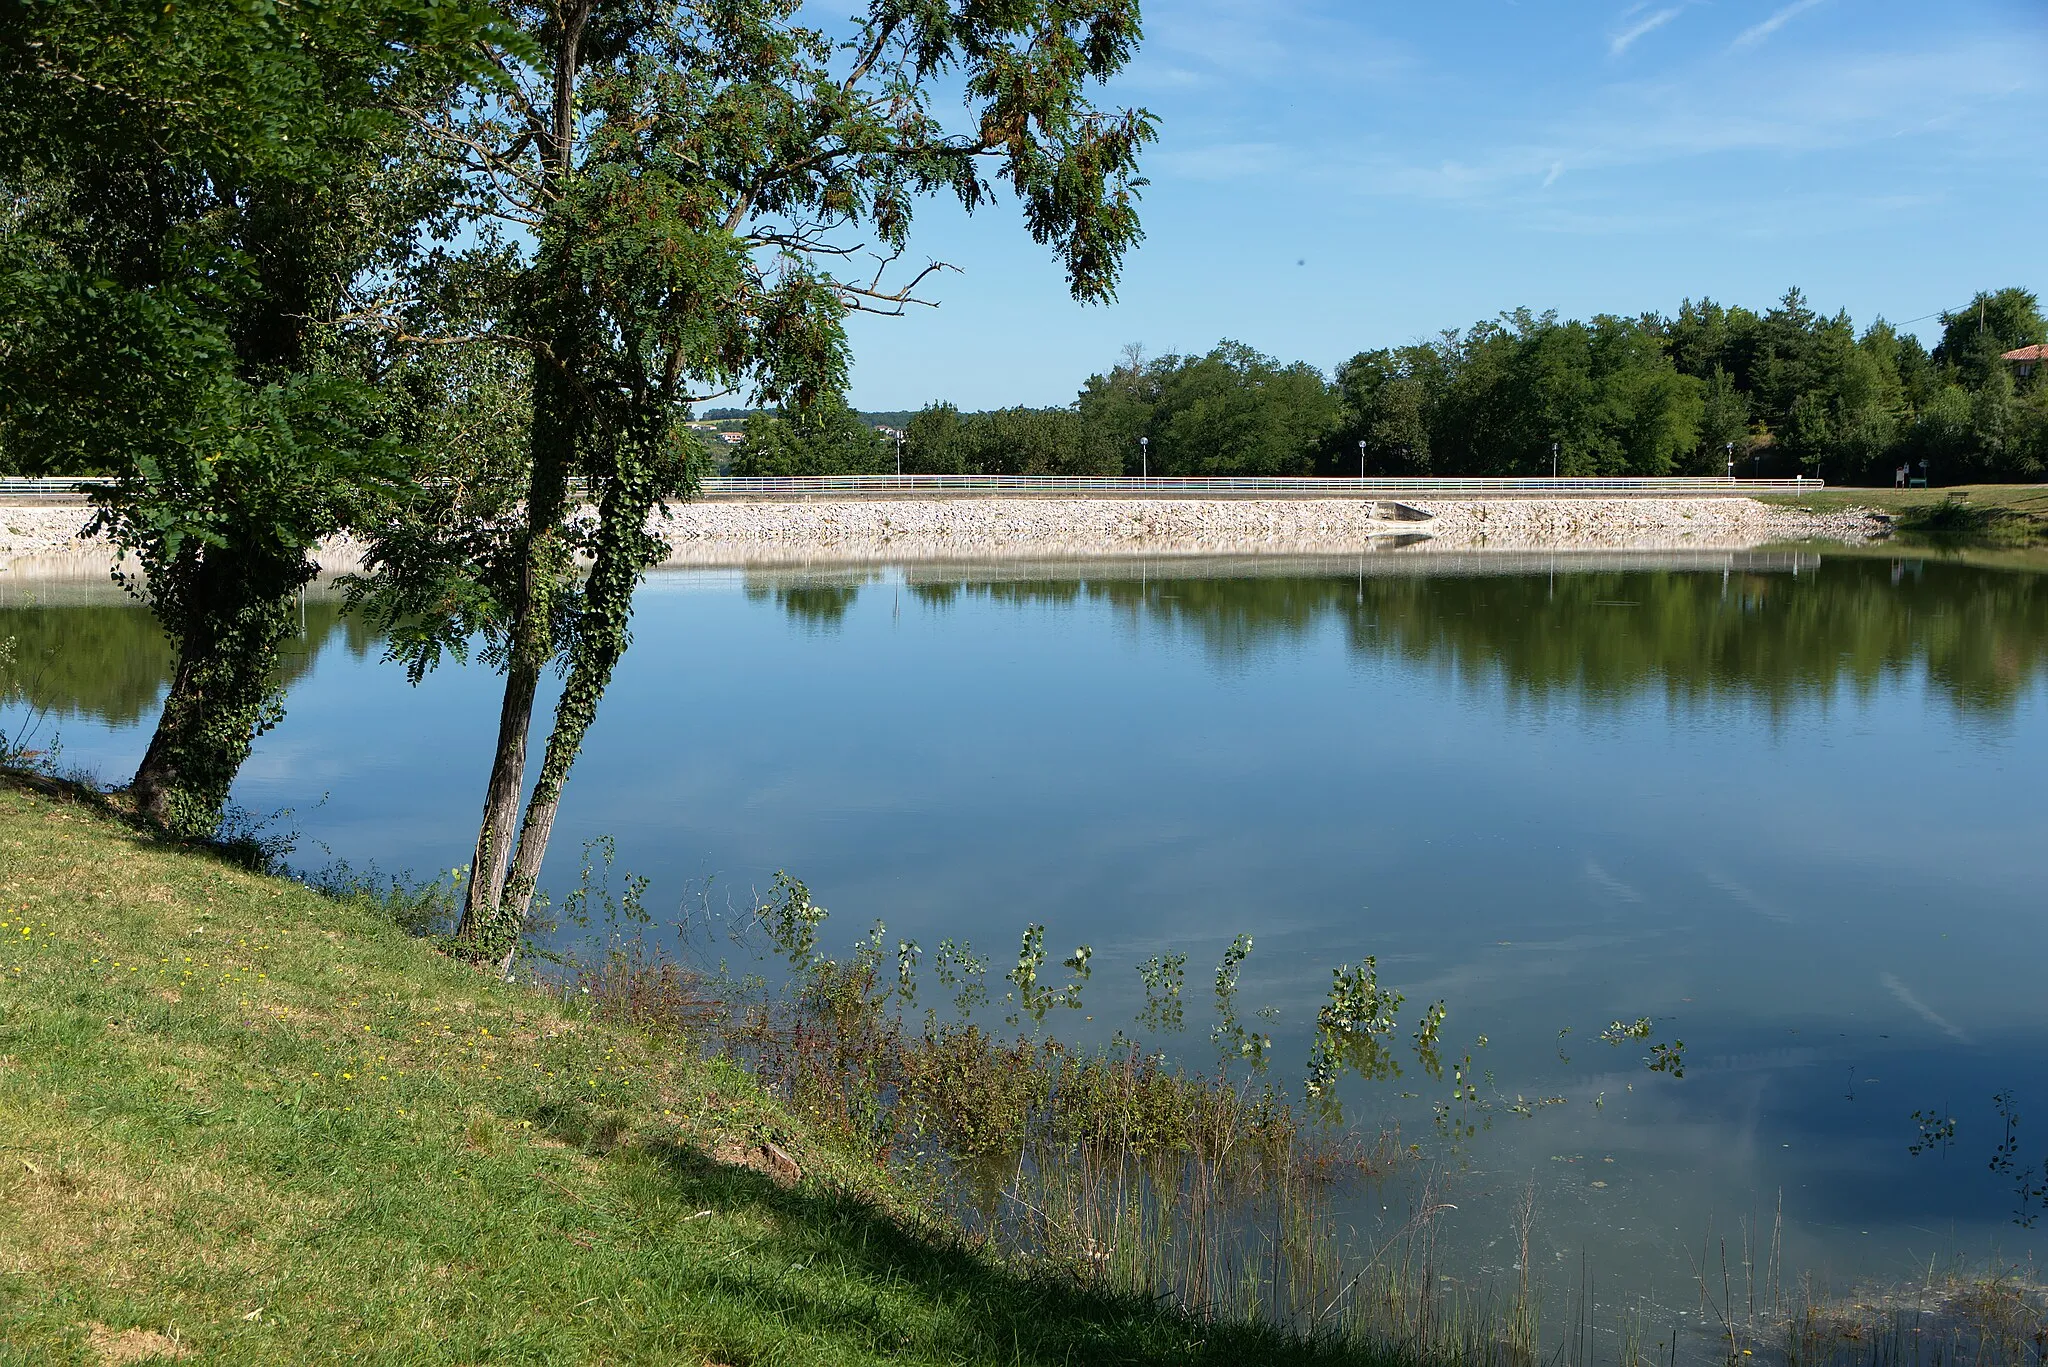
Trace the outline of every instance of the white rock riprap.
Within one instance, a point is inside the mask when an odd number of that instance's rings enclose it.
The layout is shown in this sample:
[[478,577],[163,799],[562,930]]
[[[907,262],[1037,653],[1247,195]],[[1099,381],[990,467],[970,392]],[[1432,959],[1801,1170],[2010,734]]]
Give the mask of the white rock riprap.
[[1006,557],[1093,557],[1138,554],[1329,554],[1356,551],[1391,537],[1427,537],[1413,549],[1738,549],[1785,541],[1832,540],[1856,543],[1883,534],[1887,524],[1863,511],[1819,514],[1737,498],[1415,500],[1411,506],[1431,515],[1421,522],[1373,517],[1374,504],[1356,499],[990,499],[846,500],[779,503],[711,502],[682,506],[658,526],[677,564],[732,565]]
[[[114,565],[114,547],[103,538],[82,536],[95,510],[77,503],[44,503],[0,504],[0,573],[20,576],[102,574]],[[322,570],[337,573],[359,570],[365,546],[353,536],[342,535],[323,541],[319,558]]]
[[1774,543],[1805,541],[1863,542],[1888,534],[1889,522],[1865,509],[1821,513],[1767,504],[1749,498],[1620,498],[1576,499],[1418,500],[1412,505],[1432,514],[1429,547],[1448,550],[1487,549],[1540,550],[1565,549],[1744,549]]
[[1215,499],[987,498],[764,502],[716,501],[679,506],[655,528],[670,545],[672,563],[714,565],[1013,557],[1080,558],[1134,554],[1316,553],[1357,549],[1377,539],[1425,526],[1373,516],[1375,504],[1355,499]]
[[93,514],[93,509],[73,504],[0,505],[0,562],[24,556],[81,553],[93,553],[98,543],[83,539],[81,534]]
[[[1431,516],[1420,522],[1375,517],[1375,504],[1357,499],[1151,499],[957,498],[765,502],[713,501],[678,506],[652,528],[668,542],[671,564],[729,566],[1003,558],[1089,558],[1124,555],[1337,554],[1388,544],[1387,537],[1426,537],[1413,550],[1736,549],[1788,541],[1860,541],[1884,534],[1884,520],[1861,510],[1819,514],[1736,498],[1422,500],[1411,504]],[[91,510],[76,505],[0,506],[0,572],[33,573],[41,566],[111,564],[111,549],[102,541],[78,538]],[[322,568],[338,572],[360,567],[361,546],[346,537],[323,546]]]

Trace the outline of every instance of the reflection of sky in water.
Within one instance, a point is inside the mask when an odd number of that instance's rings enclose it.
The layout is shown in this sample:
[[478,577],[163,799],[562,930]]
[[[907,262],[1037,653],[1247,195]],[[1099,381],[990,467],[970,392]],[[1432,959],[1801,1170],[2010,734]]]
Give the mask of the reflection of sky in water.
[[[630,652],[574,777],[546,877],[567,881],[581,840],[604,831],[670,903],[707,876],[739,898],[788,867],[833,911],[838,943],[885,919],[893,937],[968,937],[1001,968],[1026,921],[1044,922],[1056,957],[1084,939],[1097,949],[1085,1032],[1127,1027],[1142,998],[1132,965],[1165,949],[1188,954],[1189,1052],[1204,1058],[1210,973],[1234,933],[1256,936],[1241,1003],[1276,1006],[1276,1061],[1297,1066],[1331,966],[1376,954],[1382,982],[1405,993],[1403,1036],[1428,1001],[1448,1000],[1447,1055],[1482,1032],[1499,1102],[1565,1096],[1526,1120],[1496,1107],[1486,1134],[1431,1163],[1460,1207],[1446,1235],[1498,1267],[1511,1261],[1510,1198],[1534,1175],[1540,1243],[1574,1266],[1581,1246],[1612,1276],[1690,1287],[1683,1253],[1784,1201],[1788,1268],[1902,1274],[1936,1256],[2039,1248],[2012,1220],[2013,1180],[1986,1168],[2000,1129],[1992,1094],[2013,1092],[2024,1163],[2048,1155],[2039,778],[2048,749],[2041,674],[2044,594],[2023,576],[1845,560],[1790,573],[1387,581],[1329,570],[1280,584],[1174,578],[937,590],[894,571],[808,581],[705,572],[657,576],[645,592]],[[493,678],[448,670],[409,691],[399,671],[330,637],[237,790],[251,809],[294,808],[304,864],[333,855],[423,872],[465,862],[497,708]],[[1430,1082],[1346,1088],[1351,1114],[1398,1118],[1408,1139],[1428,1137]],[[66,758],[117,776],[133,765],[147,732],[65,723]],[[1683,1081],[1646,1072],[1643,1043],[1602,1044],[1603,1025],[1644,1016],[1686,1045]],[[1910,1158],[1916,1108],[1958,1118],[1952,1151]]]

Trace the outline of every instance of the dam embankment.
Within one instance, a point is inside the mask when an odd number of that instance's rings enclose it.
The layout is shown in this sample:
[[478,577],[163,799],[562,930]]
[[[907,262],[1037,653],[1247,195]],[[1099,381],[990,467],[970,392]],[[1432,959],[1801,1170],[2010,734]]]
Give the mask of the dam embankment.
[[[1813,512],[1740,497],[1626,497],[1411,499],[1401,505],[1361,498],[990,498],[710,500],[677,506],[654,522],[676,565],[731,566],[976,558],[1079,558],[1122,555],[1327,554],[1399,547],[1404,551],[1740,549],[1791,541],[1863,542],[1885,534],[1887,521],[1868,510]],[[103,540],[79,537],[91,511],[76,503],[0,505],[0,572],[20,574],[111,566],[112,550]],[[337,573],[360,568],[362,546],[342,536],[322,547],[322,568]]]

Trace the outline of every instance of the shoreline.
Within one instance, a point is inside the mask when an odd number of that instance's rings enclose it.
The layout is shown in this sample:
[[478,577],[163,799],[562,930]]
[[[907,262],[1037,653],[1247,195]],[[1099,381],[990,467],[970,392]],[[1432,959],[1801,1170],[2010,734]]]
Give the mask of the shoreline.
[[[1572,550],[1742,550],[1789,542],[1867,543],[1888,534],[1889,519],[1862,507],[1818,512],[1738,498],[1427,499],[1409,503],[1428,519],[1412,521],[1376,516],[1378,501],[1356,499],[1064,499],[994,497],[970,499],[703,502],[677,505],[652,524],[669,545],[668,566],[732,568],[1010,558],[1042,560],[1169,555],[1287,555]],[[0,575],[61,579],[103,575],[114,565],[107,543],[77,537],[91,511],[78,505],[0,505]],[[324,544],[318,557],[324,574],[358,571],[365,547],[359,539],[343,535]]]

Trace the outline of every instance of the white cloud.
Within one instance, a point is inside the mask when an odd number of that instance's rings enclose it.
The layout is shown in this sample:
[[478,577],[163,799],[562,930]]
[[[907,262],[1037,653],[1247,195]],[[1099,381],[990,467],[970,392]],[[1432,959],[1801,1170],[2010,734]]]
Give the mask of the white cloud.
[[1800,14],[1821,5],[1825,0],[1794,0],[1761,22],[1744,31],[1734,40],[1733,47],[1740,48],[1754,45],[1771,36]]
[[[1611,37],[1609,46],[1610,56],[1620,57],[1638,40],[1669,23],[1683,11],[1684,5],[1675,5],[1654,12],[1642,18]],[[1632,15],[1641,11],[1639,6],[1627,13]]]
[[1235,142],[1164,151],[1154,160],[1164,172],[1183,179],[1215,181],[1240,179],[1287,172],[1294,162],[1292,149],[1274,142]]
[[1626,903],[1641,904],[1645,899],[1638,889],[1615,876],[1598,862],[1588,859],[1584,871],[1588,880],[1615,899]]
[[1965,1031],[1937,1013],[1923,1002],[1896,976],[1888,972],[1880,975],[1880,983],[1905,1007],[1919,1016],[1929,1024],[1959,1043],[1969,1044],[1969,1038]]

